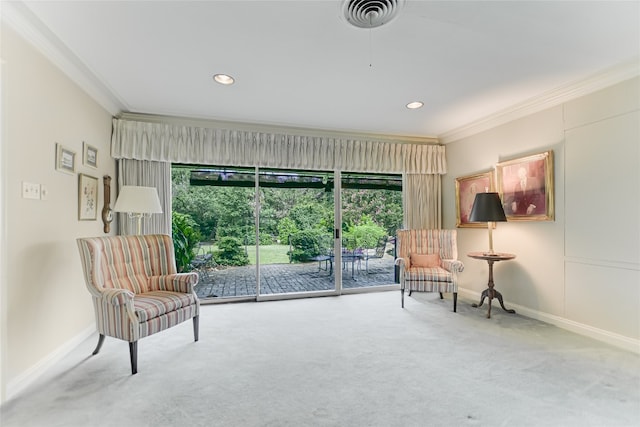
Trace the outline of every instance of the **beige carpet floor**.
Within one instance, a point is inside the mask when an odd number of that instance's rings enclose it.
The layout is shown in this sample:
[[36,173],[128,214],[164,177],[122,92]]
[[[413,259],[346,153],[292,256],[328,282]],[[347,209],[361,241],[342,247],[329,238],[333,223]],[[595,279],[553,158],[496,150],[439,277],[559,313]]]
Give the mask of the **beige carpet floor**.
[[194,344],[190,322],[142,340],[139,345],[139,374],[130,376],[127,343],[107,338],[99,356],[89,356],[98,338],[88,339],[42,379],[1,408],[0,423],[2,427],[61,426],[487,426],[640,426],[640,356],[543,323],[494,309],[493,319],[484,318],[486,311],[470,308],[471,301],[459,300],[459,313],[452,313],[450,299],[439,300],[436,294],[417,294],[405,300],[405,310],[401,309],[399,291],[311,299],[202,306],[200,341]]

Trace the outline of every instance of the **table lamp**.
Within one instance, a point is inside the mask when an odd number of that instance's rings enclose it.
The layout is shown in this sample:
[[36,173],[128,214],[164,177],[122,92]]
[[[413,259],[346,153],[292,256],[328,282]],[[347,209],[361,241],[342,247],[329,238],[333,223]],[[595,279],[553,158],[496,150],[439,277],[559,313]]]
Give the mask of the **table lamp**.
[[145,216],[149,217],[154,213],[163,213],[156,188],[139,186],[123,186],[120,191],[113,210],[116,212],[123,212],[128,213],[129,218],[137,218],[137,234],[141,235],[142,220]]
[[486,192],[484,193],[477,193],[472,208],[469,218],[469,222],[487,222],[489,234],[489,250],[488,255],[495,254],[493,247],[492,230],[495,222],[501,221],[502,222],[507,221],[506,217],[499,194],[494,192]]

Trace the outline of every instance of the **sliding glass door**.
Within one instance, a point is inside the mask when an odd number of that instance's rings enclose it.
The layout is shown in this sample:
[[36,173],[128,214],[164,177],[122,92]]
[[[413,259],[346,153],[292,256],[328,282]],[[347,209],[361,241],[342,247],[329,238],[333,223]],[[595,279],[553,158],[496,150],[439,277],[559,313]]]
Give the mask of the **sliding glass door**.
[[272,170],[260,170],[258,174],[259,202],[260,207],[259,222],[259,276],[260,280],[259,295],[261,299],[330,294],[335,293],[333,247],[334,209],[333,173]]
[[394,286],[393,254],[395,230],[402,223],[401,177],[345,173],[338,171],[304,171],[203,167],[175,167],[173,171],[173,204],[174,218],[192,225],[191,236],[200,236],[193,248],[195,257],[184,269],[198,272],[200,280],[196,290],[201,299],[212,301],[261,300],[339,294],[345,292],[358,292]]
[[343,172],[341,176],[341,192],[342,256],[342,292],[354,292],[380,289],[394,285],[394,248],[396,230],[400,228],[403,220],[402,209],[402,183],[401,176],[379,175]]
[[182,217],[189,226],[185,233],[198,241],[193,247],[194,259],[184,268],[199,273],[199,282],[195,290],[200,298],[214,300],[232,300],[255,299],[257,294],[256,250],[255,241],[256,230],[255,223],[255,189],[253,185],[253,173],[222,168],[204,167],[198,168],[174,167],[172,172],[173,182],[173,203],[174,235],[177,231],[175,219]]

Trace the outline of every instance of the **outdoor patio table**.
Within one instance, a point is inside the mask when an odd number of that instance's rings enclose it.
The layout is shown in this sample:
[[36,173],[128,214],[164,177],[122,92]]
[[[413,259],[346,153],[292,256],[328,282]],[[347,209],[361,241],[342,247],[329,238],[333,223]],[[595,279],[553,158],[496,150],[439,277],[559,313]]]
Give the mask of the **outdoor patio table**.
[[[343,266],[343,270],[346,267],[347,263],[351,263],[351,277],[353,280],[357,280],[355,276],[355,265],[357,261],[360,270],[360,263],[364,258],[364,254],[361,249],[352,250],[343,250],[341,256]],[[333,262],[336,256],[332,254],[330,256],[331,259],[330,264],[330,275],[332,274]]]

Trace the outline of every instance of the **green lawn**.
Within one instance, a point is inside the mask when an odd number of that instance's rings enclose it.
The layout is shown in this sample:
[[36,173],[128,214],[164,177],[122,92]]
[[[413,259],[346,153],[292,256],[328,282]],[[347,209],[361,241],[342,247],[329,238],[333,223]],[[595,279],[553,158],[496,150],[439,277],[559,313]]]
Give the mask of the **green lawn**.
[[[277,244],[273,245],[260,245],[260,260],[261,264],[284,264],[289,263],[289,257],[287,253],[289,250],[289,245],[280,245]],[[247,251],[250,262],[250,264],[255,265],[256,261],[256,249],[255,245],[247,245]],[[216,245],[203,245],[201,248],[206,252],[218,250]]]

